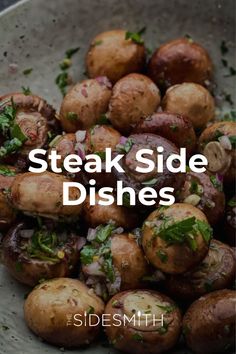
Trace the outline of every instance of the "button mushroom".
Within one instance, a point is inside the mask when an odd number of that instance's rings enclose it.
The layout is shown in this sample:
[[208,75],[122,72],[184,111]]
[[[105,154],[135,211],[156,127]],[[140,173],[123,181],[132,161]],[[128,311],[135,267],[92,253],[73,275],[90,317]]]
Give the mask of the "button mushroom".
[[209,225],[205,216],[200,210],[193,206],[183,203],[177,203],[165,208],[160,208],[151,213],[144,223],[142,231],[142,243],[145,254],[147,258],[153,266],[165,273],[176,274],[184,273],[198,265],[204,258],[208,251],[210,240],[212,236],[212,230]]
[[74,133],[80,129],[86,129],[91,127],[97,123],[101,117],[102,114],[106,113],[111,95],[111,84],[106,77],[98,77],[95,79],[85,80],[77,84],[71,88],[64,98],[61,105],[60,112],[60,120],[63,128],[66,132],[70,133]]
[[89,197],[87,197],[84,203],[83,208],[83,215],[86,222],[90,227],[96,227],[102,224],[106,224],[112,222],[121,227],[127,230],[133,228],[137,226],[139,222],[137,212],[131,209],[124,206],[120,206],[116,204],[116,202],[108,206],[100,205],[98,203],[99,197],[97,193],[95,197],[96,199],[96,205],[91,205],[90,202]]
[[148,269],[147,263],[140,247],[137,243],[134,234],[118,234],[118,232],[123,232],[122,228],[117,228],[112,224],[107,225],[101,225],[93,230],[90,229],[87,237],[91,244],[85,245],[81,252],[82,271],[86,278],[86,284],[92,286],[95,290],[96,294],[103,297],[105,299],[121,290],[137,288],[142,284],[142,278],[147,275]]
[[[107,304],[105,310],[105,314],[111,318],[111,325],[106,327],[105,330],[109,340],[115,348],[127,353],[143,354],[144,353],[156,354],[165,352],[172,348],[177,342],[179,337],[181,325],[181,315],[179,310],[173,301],[169,298],[161,293],[149,290],[134,290],[123,292],[115,295]],[[116,320],[119,319],[122,325],[117,325]]]
[[[78,280],[66,278],[59,278],[44,282],[35,288],[28,296],[24,305],[24,314],[25,320],[29,328],[38,336],[50,343],[62,347],[78,347],[87,345],[93,341],[99,334],[101,317],[104,310],[104,305],[102,300],[98,297],[84,284]],[[85,321],[90,316],[91,326]]]
[[130,74],[122,78],[114,85],[110,102],[108,116],[112,124],[116,129],[124,134],[130,133],[133,127],[141,118],[149,115],[156,111],[160,103],[160,92],[156,85],[146,76],[134,73],[136,74]]
[[212,240],[210,244],[209,252],[202,262],[192,271],[181,275],[173,275],[167,278],[166,284],[167,290],[174,296],[184,300],[192,300],[198,298],[206,293],[225,288],[230,288],[233,283],[235,275],[235,260],[231,249],[228,245],[216,240]]
[[[70,205],[63,205],[63,182],[69,181],[65,176],[47,172],[36,174],[29,172],[20,175],[16,177],[12,185],[9,197],[10,201],[15,208],[29,215],[38,215],[54,219],[64,218],[67,219],[79,218],[78,217],[82,209],[82,204],[72,206]],[[70,188],[70,200],[75,200],[79,198],[81,192],[76,188]]]
[[[12,164],[17,164],[17,160],[18,159],[23,160],[18,163],[19,167],[23,164],[23,168],[26,165],[29,152],[33,149],[47,147],[51,130],[55,133],[59,131],[59,123],[56,117],[56,112],[45,100],[38,96],[34,95],[25,95],[22,93],[11,93],[0,98],[0,112],[5,118],[6,122],[4,131],[0,128],[0,140],[2,143],[0,150],[0,160],[6,160]],[[17,152],[17,159],[16,159],[15,155]]]
[[181,115],[167,112],[159,112],[153,114],[137,123],[132,132],[133,134],[148,133],[156,134],[165,138],[174,143],[177,147],[182,148],[180,147],[186,148],[187,155],[190,156],[194,151],[196,143],[196,135],[191,122],[188,118]]
[[17,169],[12,166],[2,165],[0,165],[0,230],[5,230],[9,228],[15,220],[16,216],[16,211],[13,209],[8,200],[8,194],[10,191],[11,186],[17,174]]
[[22,283],[34,287],[39,281],[52,278],[69,276],[72,272],[79,259],[79,250],[83,245],[79,246],[83,240],[72,231],[69,231],[61,227],[53,228],[49,228],[45,225],[40,227],[28,222],[24,222],[18,224],[10,230],[3,240],[2,245],[2,261],[13,277]]
[[193,303],[187,311],[183,319],[183,328],[186,341],[189,348],[195,353],[222,353],[227,350],[234,350],[235,346],[235,331],[236,301],[236,292],[232,290],[228,290],[219,290],[206,295],[200,298]]
[[186,179],[184,184],[182,188],[178,193],[177,197],[177,201],[191,204],[203,211],[211,225],[216,225],[214,224],[219,223],[222,218],[224,213],[225,203],[225,197],[223,191],[223,185],[221,180],[218,175],[213,175],[209,176],[205,173],[188,172],[186,175]]
[[[121,143],[117,146],[117,151],[114,155],[121,153],[125,155],[120,164],[126,173],[121,173],[114,169],[113,172],[117,180],[122,180],[124,187],[132,187],[137,195],[141,189],[147,186],[156,189],[157,195],[162,187],[173,187],[176,191],[181,187],[184,180],[184,174],[171,172],[167,169],[166,162],[167,158],[172,154],[178,154],[178,150],[174,144],[162,137],[152,134],[145,133],[147,134],[133,134],[126,138],[122,137]],[[153,161],[155,166],[152,171],[145,173],[141,173],[136,171],[137,166],[142,167],[141,163],[136,160],[136,152],[142,149],[149,149],[153,151],[153,155],[147,155],[148,158]],[[163,173],[157,171],[158,166],[157,159],[157,147],[161,147],[164,149],[163,154]],[[174,166],[177,167],[178,162],[173,162]],[[159,195],[156,202],[158,205]]]
[[205,155],[208,161],[208,168],[209,172],[217,173],[224,176],[224,182],[227,184],[231,184],[235,182],[236,160],[236,123],[234,122],[227,121],[225,122],[217,122],[211,125],[204,130],[201,135],[199,139],[199,151]]
[[192,82],[205,85],[211,80],[213,68],[212,62],[206,50],[199,44],[188,38],[180,38],[168,42],[160,46],[153,54],[149,62],[148,69],[148,74],[156,84],[164,89],[176,84],[180,84],[184,82]]
[[138,43],[126,38],[126,31],[122,30],[111,30],[113,31],[108,31],[98,34],[92,41],[86,57],[86,64],[87,72],[90,78],[94,78],[98,76],[106,76],[114,83],[124,76],[130,73],[142,71],[145,63],[145,49],[143,43]]
[[183,83],[181,84],[172,86],[167,90],[162,102],[162,106],[163,110],[173,113],[177,113],[185,115],[192,123],[195,129],[201,129],[205,127],[208,122],[214,118],[215,114],[215,106],[213,98],[207,89],[200,85],[195,83]]

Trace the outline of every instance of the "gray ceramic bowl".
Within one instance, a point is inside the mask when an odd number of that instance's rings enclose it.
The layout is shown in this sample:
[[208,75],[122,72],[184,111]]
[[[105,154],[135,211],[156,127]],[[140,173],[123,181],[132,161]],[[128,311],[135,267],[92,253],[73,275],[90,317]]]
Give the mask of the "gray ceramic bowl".
[[[215,64],[218,92],[223,91],[231,95],[235,101],[234,77],[228,78],[224,76],[226,72],[221,63],[222,56],[220,48],[221,42],[225,40],[229,48],[226,58],[232,66],[235,62],[234,48],[235,32],[235,0],[198,0],[193,1],[183,0],[44,0],[26,0],[18,3],[14,6],[0,14],[0,95],[13,91],[21,90],[21,86],[29,86],[33,92],[46,98],[58,108],[61,96],[54,82],[59,71],[58,64],[63,58],[66,49],[79,46],[80,50],[74,61],[71,73],[76,82],[83,78],[84,66],[84,58],[89,42],[94,35],[102,31],[115,28],[124,28],[135,31],[147,25],[145,40],[148,47],[154,49],[164,41],[188,34],[201,43],[208,49]],[[0,266],[0,353],[15,354],[28,354],[59,353],[60,349],[44,344],[28,330],[24,322],[22,308],[24,300],[24,296],[29,290],[10,278],[6,271]],[[100,354],[116,353],[111,349],[97,344],[86,350],[76,350],[71,352],[91,354]],[[22,72],[28,68],[34,69],[30,75],[24,76]],[[174,353],[188,353],[184,348]],[[232,109],[226,101],[225,110]]]

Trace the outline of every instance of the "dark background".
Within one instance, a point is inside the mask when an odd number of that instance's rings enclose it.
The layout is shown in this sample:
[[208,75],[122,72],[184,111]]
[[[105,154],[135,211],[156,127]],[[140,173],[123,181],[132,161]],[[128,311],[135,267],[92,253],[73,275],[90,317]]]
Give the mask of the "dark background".
[[0,0],[0,11],[13,4],[17,2],[18,1],[20,0]]

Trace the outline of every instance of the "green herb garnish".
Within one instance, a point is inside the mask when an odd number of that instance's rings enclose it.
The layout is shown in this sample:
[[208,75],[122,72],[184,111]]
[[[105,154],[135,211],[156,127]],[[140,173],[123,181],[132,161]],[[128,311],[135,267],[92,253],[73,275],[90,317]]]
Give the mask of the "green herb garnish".
[[2,157],[15,153],[21,148],[22,144],[22,143],[19,139],[15,138],[4,142],[3,146],[0,147],[0,157]]
[[220,50],[221,48],[221,54],[224,55],[227,53],[228,53],[229,50],[226,44],[225,40],[224,39],[221,43]]
[[224,67],[227,67],[228,65],[228,61],[225,59],[221,59],[221,61]]
[[69,49],[65,52],[66,58],[70,59],[70,58],[80,50],[80,47],[75,47],[77,48],[73,48]]
[[119,152],[128,153],[132,147],[133,143],[132,139],[128,138],[124,144],[122,146],[121,144],[117,145],[117,148]]
[[16,272],[21,272],[23,270],[23,266],[21,262],[17,261],[15,265],[15,268]]
[[166,241],[169,244],[174,244],[176,243],[183,244],[185,241],[194,252],[197,248],[197,244],[195,239],[196,233],[200,233],[207,244],[209,242],[212,236],[212,230],[210,226],[206,222],[198,220],[197,221],[195,217],[191,217],[183,220],[170,223],[168,218],[164,220],[160,227],[154,227],[154,235],[159,237]]
[[192,182],[191,180],[190,192],[194,194],[197,194],[198,190],[198,184],[194,179]]
[[78,120],[78,115],[74,112],[68,112],[66,116],[68,120],[74,121]]
[[102,40],[98,40],[94,42],[93,42],[91,46],[93,47],[96,46],[100,45],[104,42]]
[[106,114],[102,114],[100,117],[100,118],[97,123],[99,125],[109,125],[110,123],[109,119],[107,118]]
[[123,199],[122,200],[123,206],[128,207],[130,207],[130,194],[127,192],[126,191],[123,195]]
[[57,249],[56,249],[59,244],[59,241],[57,236],[55,232],[50,232],[46,230],[37,230],[33,234],[27,247],[27,252],[30,256],[32,258],[36,258],[41,260],[53,262],[53,263],[60,262],[58,261],[64,257],[58,257],[58,253]]
[[132,336],[132,340],[133,338],[134,340],[139,342],[142,341],[143,341],[143,336],[142,335],[138,333],[134,333]]
[[228,77],[235,76],[236,75],[236,71],[233,67],[229,67],[229,74],[223,76]]
[[158,179],[157,178],[153,178],[148,180],[147,180],[143,182],[142,181],[142,185],[155,185],[157,183]]
[[66,92],[66,88],[68,85],[69,77],[67,72],[65,71],[64,71],[60,73],[56,78],[55,82],[60,90],[63,96],[65,96]]
[[105,151],[96,151],[98,152],[94,152],[94,154],[99,156],[101,160],[101,161],[105,161],[106,153]]
[[95,312],[95,310],[93,306],[89,306],[88,310],[86,311],[88,315],[89,314],[94,314]]
[[24,70],[23,73],[26,77],[27,76],[31,74],[33,70],[33,68],[28,68]]
[[193,43],[193,39],[192,38],[189,34],[185,34],[185,38],[190,42],[188,43]]
[[8,132],[8,131],[12,125],[13,121],[14,122],[16,114],[16,108],[12,99],[12,104],[10,105],[6,105],[3,110],[4,111],[0,112],[0,132],[4,135],[6,136]]
[[9,176],[7,177],[15,176],[16,174],[15,172],[8,168],[2,165],[0,165],[0,175]]
[[222,183],[218,180],[216,176],[212,175],[211,177],[210,175],[210,180],[212,184],[217,190],[222,191],[223,191],[223,187]]
[[163,324],[163,326],[158,329],[158,332],[162,335],[166,333],[167,333],[169,325],[164,321]]
[[172,312],[176,309],[176,306],[174,305],[165,306],[159,305],[155,305],[158,307],[163,310],[168,314]]
[[22,89],[23,94],[27,96],[30,95],[31,95],[32,92],[31,91],[29,87],[25,87],[23,86],[21,87]]
[[234,198],[233,198],[229,200],[227,204],[227,205],[231,207],[235,207],[236,205],[236,199]]
[[125,39],[127,40],[131,39],[134,43],[139,44],[143,44],[144,42],[143,38],[142,40],[142,35],[145,33],[146,29],[146,27],[143,27],[140,31],[136,32],[133,32],[127,31],[125,35]]
[[27,139],[27,138],[22,131],[19,125],[18,124],[14,124],[12,128],[11,129],[11,137],[14,138],[18,139],[21,143],[24,143]]
[[97,249],[95,248],[91,245],[85,245],[81,251],[80,253],[80,257],[81,263],[85,265],[93,263],[93,259],[97,252]]
[[236,111],[234,110],[230,110],[232,111],[227,112],[224,114],[222,119],[220,120],[225,121],[236,121]]
[[168,256],[166,252],[162,250],[158,250],[156,253],[159,258],[160,258],[161,262],[166,263],[168,260]]
[[96,236],[95,239],[98,243],[102,243],[108,239],[111,235],[115,228],[115,226],[111,224],[109,224],[105,226],[101,225],[97,228]]

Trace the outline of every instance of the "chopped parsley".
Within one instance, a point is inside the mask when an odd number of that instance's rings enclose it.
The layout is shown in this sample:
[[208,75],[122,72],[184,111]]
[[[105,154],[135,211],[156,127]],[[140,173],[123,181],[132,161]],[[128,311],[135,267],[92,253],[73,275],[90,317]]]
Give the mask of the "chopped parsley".
[[109,282],[112,284],[115,280],[115,271],[113,265],[112,255],[111,250],[111,242],[110,237],[115,229],[115,225],[109,224],[107,225],[101,225],[96,228],[96,233],[95,237],[91,243],[91,244],[84,246],[80,253],[80,259],[82,264],[87,265],[99,260],[100,269],[104,274]]
[[27,76],[31,74],[33,70],[33,68],[28,68],[23,71],[23,75]]
[[93,47],[96,46],[100,45],[104,42],[102,40],[98,40],[94,42],[93,42],[91,46]]
[[106,154],[105,151],[96,151],[98,152],[94,152],[94,154],[99,156],[102,161],[105,161]]
[[73,48],[66,50],[65,55],[67,59],[71,59],[73,55],[77,53],[80,49],[80,47],[75,47],[77,48]]
[[197,194],[198,192],[198,186],[199,186],[197,182],[194,180],[192,182],[191,180],[190,192],[194,194]]
[[78,115],[74,112],[68,112],[66,116],[68,120],[74,121],[78,120]]
[[107,118],[106,114],[102,114],[100,117],[100,118],[97,123],[99,125],[109,125],[110,123],[109,119]]
[[89,306],[88,310],[86,311],[88,315],[89,314],[94,314],[95,312],[95,310],[93,306]]
[[91,245],[85,245],[81,251],[80,256],[81,263],[85,265],[90,264],[92,263],[95,255],[96,255],[97,251],[98,250]]
[[25,87],[23,86],[21,87],[22,89],[23,94],[27,96],[30,95],[31,95],[32,92],[31,91],[29,87]]
[[139,44],[143,44],[144,42],[143,38],[142,37],[142,36],[145,32],[146,31],[146,27],[143,27],[140,31],[136,32],[133,32],[127,31],[125,35],[125,39],[127,40],[131,39],[134,43]]
[[225,40],[224,39],[221,43],[220,50],[221,48],[221,54],[224,55],[227,53],[228,53],[229,50],[226,44]]
[[58,235],[54,232],[48,231],[44,229],[37,229],[33,234],[27,246],[26,250],[28,254],[29,254],[31,258],[36,258],[42,260],[51,262],[56,263],[65,257],[65,252],[57,248],[62,246],[65,241],[61,235]]
[[227,205],[231,207],[235,207],[236,205],[236,199],[235,198],[231,198],[228,202]]
[[160,305],[156,305],[157,307],[163,310],[168,314],[172,312],[176,309],[176,306],[174,305],[168,305],[166,306],[162,305],[164,306]]
[[132,139],[128,138],[124,144],[122,146],[121,144],[117,145],[117,148],[119,152],[128,153],[131,149],[133,145],[133,143]]
[[130,207],[130,194],[127,192],[126,191],[123,195],[123,197],[122,202],[123,206],[128,207]]
[[236,111],[234,110],[230,110],[232,111],[227,112],[224,114],[222,119],[220,120],[227,121],[236,121]]
[[143,341],[143,336],[140,334],[136,332],[136,334],[135,332],[132,336],[132,340],[133,339],[136,341],[140,341],[138,342]]
[[210,180],[212,184],[217,190],[222,191],[223,191],[223,186],[222,184],[215,175],[211,175],[213,176],[210,176]]
[[154,235],[159,237],[166,241],[169,244],[173,244],[177,243],[181,244],[185,242],[187,243],[191,250],[195,251],[197,248],[197,244],[195,238],[198,232],[201,234],[206,243],[210,243],[209,242],[212,236],[212,230],[210,226],[204,221],[198,220],[194,217],[189,217],[189,218],[171,223],[168,218],[164,220],[160,227],[154,227]]
[[144,185],[155,185],[157,183],[158,179],[157,178],[154,178],[147,180],[141,183]]
[[167,333],[169,325],[164,320],[163,326],[158,329],[159,334],[163,335],[163,334]]
[[2,165],[0,165],[0,175],[9,176],[7,177],[15,176],[16,174],[16,173],[7,167]]
[[161,262],[166,263],[168,260],[168,256],[166,252],[162,250],[158,250],[156,253],[159,258],[161,261]]
[[185,38],[190,42],[188,43],[193,43],[193,39],[192,39],[191,35],[187,34],[185,34]]
[[80,48],[78,47],[74,48],[72,48],[67,50],[65,53],[65,57],[61,63],[60,62],[59,66],[61,70],[61,73],[59,73],[55,80],[55,82],[61,92],[64,97],[66,93],[66,89],[69,84],[69,75],[67,69],[71,66],[71,62],[70,60],[74,54],[78,52]]
[[228,66],[228,61],[226,59],[222,58],[221,61],[223,66],[226,67]]
[[236,75],[236,71],[232,66],[230,67],[229,68],[229,73],[226,75],[223,76],[228,77],[235,76]]
[[173,132],[177,132],[178,130],[178,126],[175,124],[171,125],[170,126],[170,127]]
[[16,272],[21,272],[23,270],[23,266],[21,262],[17,261],[15,265],[15,268]]
[[69,78],[68,73],[65,71],[64,71],[60,73],[56,78],[55,82],[60,90],[63,96],[65,96],[66,92],[66,87],[68,86]]

